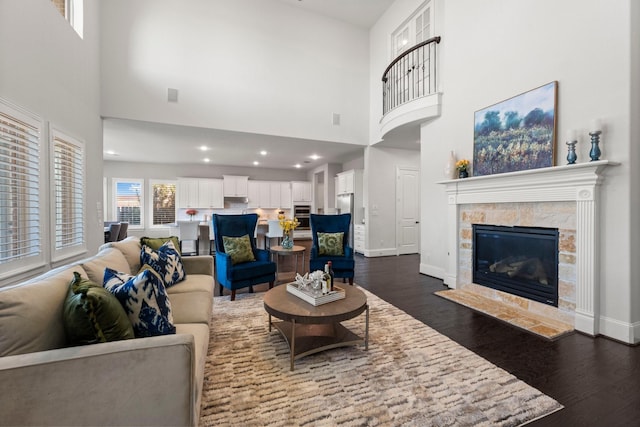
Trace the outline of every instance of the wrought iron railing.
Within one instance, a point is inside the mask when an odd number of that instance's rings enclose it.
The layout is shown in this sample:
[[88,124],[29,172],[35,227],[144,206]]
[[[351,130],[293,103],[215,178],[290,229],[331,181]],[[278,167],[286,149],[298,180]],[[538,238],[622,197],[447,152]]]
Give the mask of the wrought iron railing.
[[416,99],[436,92],[436,46],[442,38],[438,36],[429,39],[416,45],[404,52],[393,60],[383,73],[383,115],[400,105]]

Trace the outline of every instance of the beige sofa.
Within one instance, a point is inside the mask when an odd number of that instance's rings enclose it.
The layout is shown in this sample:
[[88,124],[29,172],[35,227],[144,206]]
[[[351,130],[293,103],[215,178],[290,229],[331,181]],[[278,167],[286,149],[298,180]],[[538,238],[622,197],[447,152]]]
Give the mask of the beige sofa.
[[213,273],[213,258],[209,256],[184,257],[183,262],[187,276],[185,280],[167,289],[177,334],[72,347],[67,347],[62,314],[62,308],[74,270],[100,284],[105,267],[134,274],[140,269],[140,240],[134,236],[120,242],[104,244],[96,256],[54,270],[23,283],[0,289],[0,425],[168,425],[175,426],[198,424],[205,361],[209,342],[209,321],[212,309],[214,284]]

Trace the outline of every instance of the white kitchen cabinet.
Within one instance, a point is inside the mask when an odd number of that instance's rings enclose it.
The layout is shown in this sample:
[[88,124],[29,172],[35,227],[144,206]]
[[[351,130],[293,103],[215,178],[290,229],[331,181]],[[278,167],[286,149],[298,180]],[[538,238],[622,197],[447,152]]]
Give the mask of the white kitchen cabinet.
[[280,182],[280,204],[279,208],[286,209],[292,207],[292,185],[288,182]]
[[281,208],[288,209],[291,207],[291,188],[289,182],[275,181],[258,181],[250,180],[248,192],[249,194],[248,208],[277,209]]
[[269,205],[264,208],[279,208],[281,201],[281,187],[280,182],[269,182]]
[[270,206],[270,182],[266,181],[259,181],[259,186],[260,190],[259,197],[259,208],[266,208]]
[[350,170],[337,174],[338,180],[338,185],[336,191],[336,195],[347,194],[351,194],[356,193],[357,181],[362,179],[362,170]]
[[177,195],[178,208],[199,208],[199,180],[196,178],[178,178]]
[[261,185],[260,181],[249,180],[248,183],[248,208],[253,209],[260,208],[260,201]]
[[365,248],[365,224],[354,224],[354,251],[358,253],[364,254]]
[[311,204],[312,200],[312,182],[303,182],[295,181],[291,183],[291,187],[292,199],[293,204],[298,203],[306,203]]
[[198,183],[198,188],[199,200],[198,204],[200,208],[224,209],[223,180],[219,179],[200,179]]
[[224,197],[248,197],[248,176],[241,176],[223,175],[224,183]]

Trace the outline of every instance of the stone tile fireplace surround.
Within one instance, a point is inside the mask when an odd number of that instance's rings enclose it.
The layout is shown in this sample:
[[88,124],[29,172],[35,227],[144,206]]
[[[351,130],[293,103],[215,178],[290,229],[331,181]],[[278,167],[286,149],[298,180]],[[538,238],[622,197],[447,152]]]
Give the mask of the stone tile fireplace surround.
[[[604,178],[603,173],[607,166],[618,164],[602,160],[594,162],[439,182],[445,186],[448,199],[450,221],[447,229],[449,260],[444,284],[454,289],[463,289],[514,305],[558,321],[574,325],[575,329],[590,335],[597,335],[599,331],[599,282],[600,272],[598,248],[598,214],[599,188]],[[511,295],[472,283],[472,224],[482,224],[512,226],[528,226],[557,228],[560,234],[558,271],[559,299],[558,308]]]

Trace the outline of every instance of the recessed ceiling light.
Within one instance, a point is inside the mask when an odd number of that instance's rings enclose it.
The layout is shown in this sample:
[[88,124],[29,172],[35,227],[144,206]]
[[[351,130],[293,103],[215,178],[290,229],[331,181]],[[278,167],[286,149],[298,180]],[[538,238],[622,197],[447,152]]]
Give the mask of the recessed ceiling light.
[[259,165],[259,162],[258,161],[254,161],[253,164],[255,166]]
[[203,161],[207,163],[211,161],[210,160],[209,158],[204,158]]
[[260,150],[260,154],[263,156],[265,156],[269,153],[267,151],[263,150],[261,152]]
[[200,146],[199,149],[202,151],[208,151],[209,149],[208,147],[203,145],[204,146]]
[[296,168],[301,168],[301,166],[299,163],[294,166]]
[[105,150],[105,154],[113,156],[118,156],[118,155],[115,151],[111,150],[107,150],[106,152]]
[[317,160],[321,157],[316,154],[312,154],[314,155],[308,156],[313,160]]

